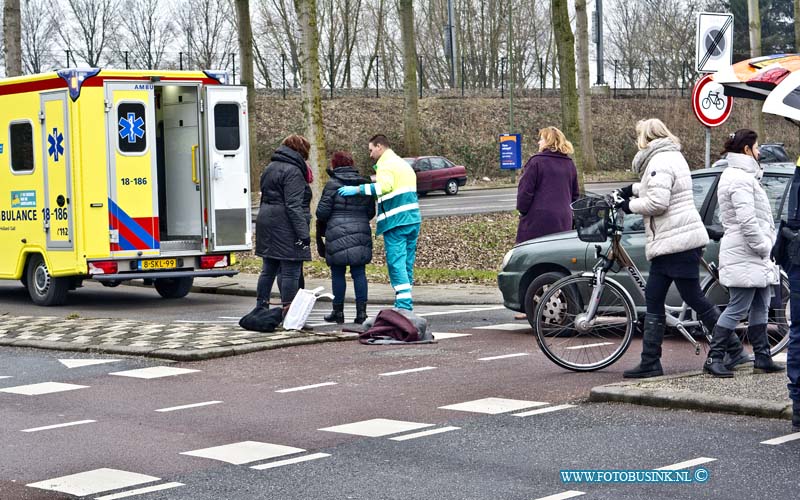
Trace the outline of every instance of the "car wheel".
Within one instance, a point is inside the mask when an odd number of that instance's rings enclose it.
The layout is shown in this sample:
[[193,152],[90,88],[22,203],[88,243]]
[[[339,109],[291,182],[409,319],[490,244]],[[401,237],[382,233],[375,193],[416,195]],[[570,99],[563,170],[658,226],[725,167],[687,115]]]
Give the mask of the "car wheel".
[[458,193],[459,187],[457,181],[453,179],[447,181],[445,188],[445,193],[448,195],[454,195]]
[[34,303],[41,306],[54,306],[63,304],[65,302],[70,283],[69,278],[56,278],[51,275],[46,263],[41,255],[34,255],[29,260],[26,272],[27,289],[30,296]]
[[185,297],[190,291],[193,284],[193,277],[170,278],[165,278],[155,279],[154,286],[156,290],[163,298],[170,299],[175,299]]
[[[524,309],[531,327],[535,329],[534,320],[535,311],[543,295],[552,284],[566,276],[566,274],[559,272],[548,272],[540,275],[533,280],[526,291],[524,305]],[[563,305],[557,304],[553,304],[553,310],[559,310]]]
[[427,196],[428,192],[426,191],[418,191],[418,195],[421,196]]

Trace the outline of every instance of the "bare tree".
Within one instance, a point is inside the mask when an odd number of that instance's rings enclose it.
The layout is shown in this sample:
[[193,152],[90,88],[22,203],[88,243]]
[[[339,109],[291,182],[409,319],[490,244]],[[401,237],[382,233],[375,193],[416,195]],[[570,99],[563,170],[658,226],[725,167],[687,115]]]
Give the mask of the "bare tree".
[[419,155],[420,147],[418,103],[417,88],[417,61],[416,40],[414,34],[414,9],[412,0],[399,0],[398,9],[401,22],[401,29],[403,42],[404,76],[404,140],[406,148],[406,154],[413,156]]
[[59,8],[54,10],[54,21],[57,25],[58,34],[64,44],[68,47],[90,67],[98,67],[104,52],[108,47],[117,31],[119,23],[118,4],[115,0],[67,0],[68,14],[63,13]]
[[586,0],[576,0],[575,4],[576,14],[577,49],[576,51],[578,74],[577,84],[579,92],[579,107],[581,139],[584,172],[593,172],[596,168],[596,161],[593,144],[592,114],[591,103],[589,65],[589,47],[587,5]]
[[22,74],[21,26],[21,19],[20,0],[5,0],[4,5],[3,25],[4,37],[4,56],[6,76],[18,76]]
[[175,33],[176,27],[169,12],[165,9],[163,0],[125,0],[124,7],[126,15],[122,16],[123,35],[114,41],[115,51],[119,57],[128,51],[130,57],[129,62],[132,67],[143,69],[159,69],[164,62],[166,50],[175,39]]
[[205,69],[219,68],[226,69],[230,66],[230,56],[235,46],[234,41],[233,16],[231,5],[228,1],[209,0],[184,0],[175,11],[175,15],[178,19],[178,26],[183,45],[187,54],[187,60],[190,67]]
[[[749,27],[750,57],[758,57],[762,55],[761,44],[761,22],[759,6],[759,0],[747,0]],[[763,140],[765,139],[763,114],[761,112],[761,104],[758,100],[750,104],[753,108],[754,122],[754,127],[757,133]]]
[[311,144],[309,160],[316,182],[312,184],[313,202],[314,207],[319,199],[319,194],[326,181],[326,176],[321,175],[325,168],[320,169],[320,165],[326,161],[325,139],[323,123],[320,76],[319,71],[319,36],[317,24],[317,9],[316,0],[294,0],[301,34],[300,56],[302,79],[303,110],[305,119],[306,135]]
[[22,58],[25,72],[34,74],[43,72],[53,66],[55,61],[50,51],[55,43],[55,26],[46,6],[45,0],[24,0],[22,4]]
[[251,183],[253,188],[258,185],[258,175],[255,175],[259,166],[256,129],[256,109],[253,49],[253,40],[249,0],[236,0],[237,24],[239,51],[241,63],[241,71],[240,84],[247,88],[247,99],[249,134]]
[[578,116],[578,97],[576,85],[576,71],[574,51],[575,50],[574,37],[570,24],[567,0],[551,0],[551,13],[555,39],[557,47],[558,67],[561,91],[560,96],[563,133],[574,143],[575,149],[575,162],[578,168],[580,189],[583,190],[583,170],[585,166],[580,143],[581,132]]
[[798,22],[798,17],[800,17],[800,0],[793,0],[794,23],[794,27],[795,43],[794,47],[795,52],[800,52],[800,22]]
[[624,80],[630,87],[637,87],[639,79],[639,75],[644,65],[645,55],[641,48],[646,41],[647,37],[644,20],[644,6],[639,2],[630,2],[626,0],[616,0],[609,8],[605,16],[607,32],[605,33],[608,46],[608,55],[614,60],[618,60],[621,66],[621,73]]

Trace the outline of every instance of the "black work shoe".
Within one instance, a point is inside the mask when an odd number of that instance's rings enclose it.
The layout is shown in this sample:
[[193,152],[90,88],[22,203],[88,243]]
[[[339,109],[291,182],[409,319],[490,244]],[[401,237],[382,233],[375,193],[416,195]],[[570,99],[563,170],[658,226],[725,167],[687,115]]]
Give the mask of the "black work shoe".
[[663,370],[659,360],[649,365],[645,366],[641,363],[634,368],[623,372],[623,378],[649,378],[663,375]]
[[721,358],[714,358],[708,357],[703,367],[703,372],[719,378],[734,378],[734,373],[723,364]]

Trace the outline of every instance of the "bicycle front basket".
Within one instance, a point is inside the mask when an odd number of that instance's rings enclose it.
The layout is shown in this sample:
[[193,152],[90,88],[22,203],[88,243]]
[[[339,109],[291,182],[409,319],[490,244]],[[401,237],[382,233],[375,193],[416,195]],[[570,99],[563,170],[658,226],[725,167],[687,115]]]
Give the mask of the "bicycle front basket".
[[571,204],[573,215],[574,224],[578,234],[579,239],[584,242],[595,243],[605,242],[612,226],[610,206],[604,198],[596,197],[586,197],[578,200]]

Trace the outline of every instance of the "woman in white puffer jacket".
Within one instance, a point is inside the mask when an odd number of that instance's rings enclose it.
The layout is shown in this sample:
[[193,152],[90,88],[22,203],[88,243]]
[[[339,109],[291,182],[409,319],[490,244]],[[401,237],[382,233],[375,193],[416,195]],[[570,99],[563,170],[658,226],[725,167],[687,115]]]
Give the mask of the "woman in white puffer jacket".
[[732,377],[734,373],[722,364],[722,357],[730,342],[739,342],[735,330],[740,320],[748,316],[748,335],[755,354],[754,372],[777,372],[784,368],[772,362],[767,335],[768,312],[771,294],[771,285],[779,283],[779,272],[770,255],[776,236],[774,221],[769,200],[760,180],[763,175],[763,168],[758,164],[759,152],[756,132],[748,129],[741,129],[729,137],[725,145],[728,165],[720,177],[717,194],[724,234],[721,243],[719,257],[721,284],[729,289],[729,303],[715,327],[704,371],[718,377]]
[[[636,127],[639,151],[633,161],[633,170],[641,176],[641,182],[623,189],[620,194],[627,199],[618,205],[623,211],[643,215],[647,235],[646,254],[650,267],[645,293],[646,304],[641,361],[638,366],[623,373],[624,378],[644,378],[663,375],[660,360],[666,321],[665,302],[669,288],[674,283],[683,300],[693,309],[709,331],[714,327],[720,311],[705,298],[701,290],[699,278],[699,266],[705,246],[709,240],[705,226],[694,204],[692,181],[688,165],[681,152],[679,141],[659,119],[641,120]],[[747,361],[740,344],[731,343],[728,364],[735,365]]]

